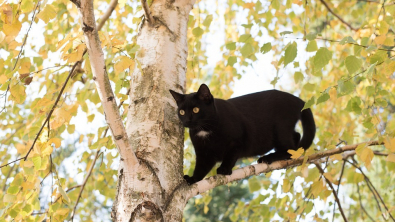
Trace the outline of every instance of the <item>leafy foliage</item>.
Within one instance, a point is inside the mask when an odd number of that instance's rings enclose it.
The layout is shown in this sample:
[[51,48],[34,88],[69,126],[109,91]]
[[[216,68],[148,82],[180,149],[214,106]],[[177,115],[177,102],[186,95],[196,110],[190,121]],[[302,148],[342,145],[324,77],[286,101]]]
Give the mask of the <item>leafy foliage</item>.
[[[249,190],[255,194],[236,198],[227,204],[235,210],[226,214],[230,220],[270,221],[274,218],[288,220],[302,219],[320,221],[333,217],[341,218],[330,188],[323,176],[333,183],[344,201],[341,206],[347,210],[350,221],[374,219],[383,220],[391,214],[395,215],[394,177],[387,176],[395,170],[395,92],[394,30],[395,5],[390,1],[256,1],[229,0],[218,4],[203,0],[197,2],[189,17],[188,36],[187,86],[190,91],[196,90],[200,83],[207,82],[216,97],[229,98],[232,94],[233,83],[262,59],[271,59],[272,66],[255,72],[264,75],[272,68],[278,72],[272,80],[272,86],[297,93],[307,102],[305,108],[312,108],[318,128],[315,144],[303,153],[295,151],[294,155],[307,155],[343,145],[373,140],[384,141],[386,146],[368,147],[363,143],[356,149],[356,155],[344,162],[341,155],[332,156],[324,165],[325,174],[321,176],[318,170],[305,164],[299,167],[248,179]],[[99,98],[93,82],[89,58],[84,53],[85,47],[76,7],[68,0],[45,1],[31,0],[1,2],[0,5],[0,151],[1,166],[19,158],[27,157],[0,169],[0,217],[5,220],[41,221],[45,219],[64,220],[71,218],[73,210],[79,220],[107,220],[116,190],[118,155],[108,134]],[[128,108],[129,71],[140,65],[133,60],[140,47],[134,41],[141,18],[141,6],[139,1],[121,1],[99,34],[104,49],[108,73],[124,118]],[[215,212],[216,197],[225,196],[224,186],[203,197],[204,201],[195,201],[197,210],[201,208],[207,213]],[[190,143],[185,142],[185,174],[193,169],[193,152]],[[96,19],[106,12],[109,0],[95,1]],[[70,70],[77,61],[81,62],[70,75]],[[61,89],[69,75],[69,81],[61,95]],[[242,165],[256,161],[252,158],[243,161]],[[80,195],[84,178],[88,179]],[[51,112],[49,122],[44,121]],[[231,190],[230,195],[238,193]],[[188,215],[197,213],[188,211]]]

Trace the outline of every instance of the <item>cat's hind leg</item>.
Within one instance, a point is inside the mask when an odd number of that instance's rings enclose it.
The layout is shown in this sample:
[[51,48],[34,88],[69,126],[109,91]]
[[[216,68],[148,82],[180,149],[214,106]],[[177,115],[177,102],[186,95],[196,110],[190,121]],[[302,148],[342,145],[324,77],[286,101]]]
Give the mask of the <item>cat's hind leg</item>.
[[258,159],[258,163],[265,163],[269,164],[276,161],[290,159],[291,155],[287,151],[290,149],[294,150],[296,149],[295,140],[295,134],[293,134],[293,137],[287,137],[282,139],[284,140],[277,141],[275,144],[275,152],[261,157]]

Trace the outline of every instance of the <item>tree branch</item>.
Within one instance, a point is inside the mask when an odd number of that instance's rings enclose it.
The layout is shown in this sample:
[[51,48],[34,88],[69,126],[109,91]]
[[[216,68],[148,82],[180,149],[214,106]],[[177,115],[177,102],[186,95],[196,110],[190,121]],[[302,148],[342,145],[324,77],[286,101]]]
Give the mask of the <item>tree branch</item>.
[[134,169],[134,167],[138,165],[138,161],[131,145],[120,115],[112,88],[108,76],[104,59],[104,55],[96,26],[95,21],[93,4],[93,0],[82,0],[79,8],[78,8],[82,19],[81,24],[84,35],[88,53],[90,58],[93,77],[100,98],[107,122],[111,130],[114,141],[119,151],[121,157],[121,161],[128,165],[127,169]]
[[323,169],[321,167],[319,163],[315,163],[315,164],[317,168],[320,172],[321,174],[324,178],[326,182],[330,187],[337,203],[338,205],[339,211],[340,211],[344,221],[347,222],[348,222],[348,221],[341,206],[341,204],[335,189],[334,188],[330,180],[327,179],[324,174],[325,173]]
[[154,19],[151,13],[148,5],[147,0],[141,0],[141,3],[144,10],[145,16],[145,17],[150,25],[152,25],[154,21]]
[[[297,159],[278,161],[274,162],[269,165],[264,163],[251,165],[241,168],[234,170],[231,175],[217,175],[207,178],[196,183],[190,186],[185,195],[187,200],[196,195],[207,191],[218,186],[223,185],[228,183],[246,178],[253,175],[258,175],[262,173],[266,173],[270,172],[274,170],[283,169],[299,166],[303,163],[304,157],[302,156]],[[355,150],[359,144],[350,145],[346,145],[342,147],[313,154],[308,157],[308,161],[309,163],[320,159],[326,157],[336,154],[343,153],[349,151]],[[385,144],[383,142],[379,143],[378,141],[365,142],[368,146],[381,145]]]
[[355,28],[352,26],[337,14],[334,12],[324,0],[320,0],[320,1],[327,9],[327,10],[337,18],[344,24],[352,30],[354,31],[358,31],[360,29],[356,28]]

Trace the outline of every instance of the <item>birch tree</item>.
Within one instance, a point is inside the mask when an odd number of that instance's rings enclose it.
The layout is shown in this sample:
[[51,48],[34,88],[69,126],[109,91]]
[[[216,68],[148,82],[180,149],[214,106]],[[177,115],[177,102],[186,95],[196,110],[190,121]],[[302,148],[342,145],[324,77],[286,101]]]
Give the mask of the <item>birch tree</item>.
[[[209,211],[210,189],[240,181],[247,184],[254,197],[250,202],[239,201],[230,207],[229,217],[232,221],[309,220],[394,220],[394,178],[387,176],[395,170],[394,74],[395,66],[393,59],[395,6],[392,2],[364,1],[332,3],[325,1],[205,1],[185,0],[99,1],[87,0],[27,1],[1,2],[0,39],[1,50],[0,87],[2,101],[0,135],[1,171],[0,210],[1,220],[30,221],[56,220],[171,221],[182,221],[184,208],[191,199],[204,206],[204,212]],[[273,88],[292,90],[307,101],[305,108],[312,108],[318,125],[316,140],[310,149],[291,152],[292,159],[266,164],[255,164],[253,158],[240,161],[230,176],[210,174],[206,179],[189,186],[182,177],[194,168],[193,149],[176,115],[176,105],[168,89],[182,93],[194,91],[202,81],[209,83],[215,96],[227,99],[232,93],[232,84],[260,61],[271,58],[271,66],[258,72],[267,72]],[[218,49],[221,58],[213,65],[206,61],[213,59],[209,47]],[[217,44],[214,31],[222,33],[222,40]],[[280,179],[272,178],[272,172],[281,172]],[[316,211],[318,201],[323,209]]]

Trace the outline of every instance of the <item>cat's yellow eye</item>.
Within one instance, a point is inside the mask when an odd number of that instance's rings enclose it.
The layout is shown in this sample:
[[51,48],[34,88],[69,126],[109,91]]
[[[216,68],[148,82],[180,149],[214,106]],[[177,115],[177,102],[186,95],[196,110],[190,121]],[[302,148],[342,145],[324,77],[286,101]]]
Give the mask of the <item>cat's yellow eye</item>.
[[193,110],[194,113],[198,113],[199,112],[199,108],[198,107],[194,107]]
[[179,111],[180,115],[185,115],[185,111],[183,110],[181,110]]

